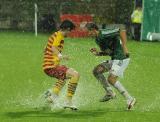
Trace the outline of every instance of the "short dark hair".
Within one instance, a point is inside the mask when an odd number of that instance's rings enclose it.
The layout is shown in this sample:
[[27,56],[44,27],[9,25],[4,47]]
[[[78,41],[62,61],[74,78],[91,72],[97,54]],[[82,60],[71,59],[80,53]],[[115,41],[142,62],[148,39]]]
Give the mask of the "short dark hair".
[[65,20],[61,23],[60,28],[60,29],[64,30],[69,29],[70,31],[74,29],[75,29],[75,27],[74,23],[69,20]]
[[86,26],[88,30],[92,30],[93,29],[98,30],[99,29],[97,25],[95,23],[91,22],[92,23],[87,23]]

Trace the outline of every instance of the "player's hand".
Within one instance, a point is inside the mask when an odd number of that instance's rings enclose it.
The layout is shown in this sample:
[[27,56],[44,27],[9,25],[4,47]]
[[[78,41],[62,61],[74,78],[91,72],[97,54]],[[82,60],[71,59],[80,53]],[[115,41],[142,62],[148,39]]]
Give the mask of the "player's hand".
[[97,49],[95,48],[91,48],[90,51],[92,54],[97,55],[98,53]]
[[130,57],[130,53],[126,53],[126,57],[129,58]]

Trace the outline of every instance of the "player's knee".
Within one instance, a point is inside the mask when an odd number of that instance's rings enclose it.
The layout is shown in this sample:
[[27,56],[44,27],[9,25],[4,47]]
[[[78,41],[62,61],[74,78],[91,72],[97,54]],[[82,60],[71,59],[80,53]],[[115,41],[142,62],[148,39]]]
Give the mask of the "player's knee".
[[104,72],[104,68],[100,66],[98,66],[94,68],[93,71],[93,75],[96,76],[99,74],[102,74]]
[[80,74],[76,71],[74,71],[73,74],[72,78],[75,79],[73,81],[77,83],[80,77]]
[[113,85],[114,85],[117,80],[118,77],[114,75],[109,75],[108,80],[109,83]]
[[93,70],[93,74],[95,77],[100,73],[97,69],[97,68],[96,66]]
[[80,76],[80,75],[76,70],[74,75],[78,80]]

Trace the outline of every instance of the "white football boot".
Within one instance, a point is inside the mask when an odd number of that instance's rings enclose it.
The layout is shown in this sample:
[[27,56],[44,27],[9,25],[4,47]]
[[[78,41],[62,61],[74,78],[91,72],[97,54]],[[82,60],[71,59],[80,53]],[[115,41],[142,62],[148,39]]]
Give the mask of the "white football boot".
[[72,100],[68,100],[68,98],[64,103],[64,109],[67,109],[68,108],[72,110],[78,110],[78,109],[72,102]]
[[51,89],[47,90],[44,94],[44,98],[45,96],[46,103],[54,105],[57,101],[58,97],[58,95],[52,93]]

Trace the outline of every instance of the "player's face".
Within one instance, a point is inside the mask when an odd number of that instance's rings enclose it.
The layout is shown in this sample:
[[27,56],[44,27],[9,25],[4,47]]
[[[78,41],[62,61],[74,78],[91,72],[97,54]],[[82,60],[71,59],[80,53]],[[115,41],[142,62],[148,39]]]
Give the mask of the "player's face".
[[94,29],[93,29],[89,31],[89,36],[96,37],[98,34],[98,32]]
[[68,29],[64,31],[64,37],[67,37],[70,32],[71,32],[70,29]]

